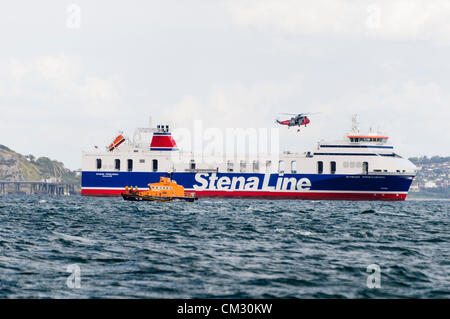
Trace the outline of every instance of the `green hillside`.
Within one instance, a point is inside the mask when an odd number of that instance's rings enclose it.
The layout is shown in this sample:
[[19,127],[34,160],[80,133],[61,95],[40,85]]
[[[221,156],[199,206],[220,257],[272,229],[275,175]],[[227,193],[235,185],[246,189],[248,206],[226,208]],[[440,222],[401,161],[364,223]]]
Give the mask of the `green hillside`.
[[36,159],[33,155],[24,156],[12,150],[5,146],[0,144],[0,181],[37,181],[50,180],[68,183],[80,183],[80,177],[76,175],[76,173],[64,167],[64,164],[60,162],[52,160],[46,157],[41,157]]

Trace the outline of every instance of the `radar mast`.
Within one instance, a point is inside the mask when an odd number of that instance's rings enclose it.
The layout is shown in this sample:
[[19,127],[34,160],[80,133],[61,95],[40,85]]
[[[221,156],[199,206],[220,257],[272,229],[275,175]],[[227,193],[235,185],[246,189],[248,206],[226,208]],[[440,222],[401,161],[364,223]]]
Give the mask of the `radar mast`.
[[354,114],[352,117],[352,133],[358,133],[360,132],[359,125],[360,124],[357,119],[357,114]]

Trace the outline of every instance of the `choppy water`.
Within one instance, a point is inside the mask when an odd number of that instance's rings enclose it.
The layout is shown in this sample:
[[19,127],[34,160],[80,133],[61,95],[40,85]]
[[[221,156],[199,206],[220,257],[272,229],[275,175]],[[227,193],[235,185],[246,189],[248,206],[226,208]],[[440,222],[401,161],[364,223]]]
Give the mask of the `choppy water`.
[[[202,199],[195,203],[143,203],[125,202],[118,198],[54,197],[39,196],[2,196],[0,200],[0,298],[90,298],[95,297],[130,298],[286,298],[295,297],[306,298],[329,297],[348,298],[393,297],[450,298],[450,201],[410,201],[393,203],[373,202],[285,201],[222,199]],[[379,264],[381,288],[367,288],[367,265]],[[80,288],[69,288],[67,266],[76,264],[80,270]],[[73,285],[73,274],[69,281]]]

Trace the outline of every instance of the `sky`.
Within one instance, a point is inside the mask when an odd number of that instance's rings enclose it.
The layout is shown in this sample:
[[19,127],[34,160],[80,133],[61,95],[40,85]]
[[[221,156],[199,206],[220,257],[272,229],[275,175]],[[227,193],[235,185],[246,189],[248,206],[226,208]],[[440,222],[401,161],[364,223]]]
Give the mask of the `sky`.
[[279,128],[281,150],[306,151],[313,149],[321,139],[339,140],[350,130],[352,114],[358,114],[362,131],[379,130],[388,136],[403,156],[433,155],[450,156],[450,0],[402,0],[281,0],[101,1],[76,1],[72,2],[43,0],[34,2],[18,0],[3,5],[0,15],[0,143],[21,153],[48,157],[61,161],[71,169],[81,168],[81,151],[109,144],[119,130],[132,137],[134,128],[147,126],[151,115],[153,124],[167,123],[175,127],[192,127],[194,121],[202,121],[204,127],[225,128],[274,128],[274,118],[283,118],[279,113],[319,112],[311,116],[311,124],[299,133],[294,129]]

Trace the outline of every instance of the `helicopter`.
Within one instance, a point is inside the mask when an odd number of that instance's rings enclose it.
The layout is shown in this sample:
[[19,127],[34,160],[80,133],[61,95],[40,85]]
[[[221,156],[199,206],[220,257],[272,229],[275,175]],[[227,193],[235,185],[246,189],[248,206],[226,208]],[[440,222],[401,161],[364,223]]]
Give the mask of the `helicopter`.
[[[310,123],[310,119],[306,116],[311,113],[301,113],[297,114],[291,113],[279,113],[281,114],[288,115],[292,115],[291,119],[281,121],[277,119],[276,121],[277,123],[283,125],[287,125],[289,129],[292,126],[296,126],[300,127],[302,125],[306,126]],[[301,130],[299,129],[296,131],[298,132]]]

